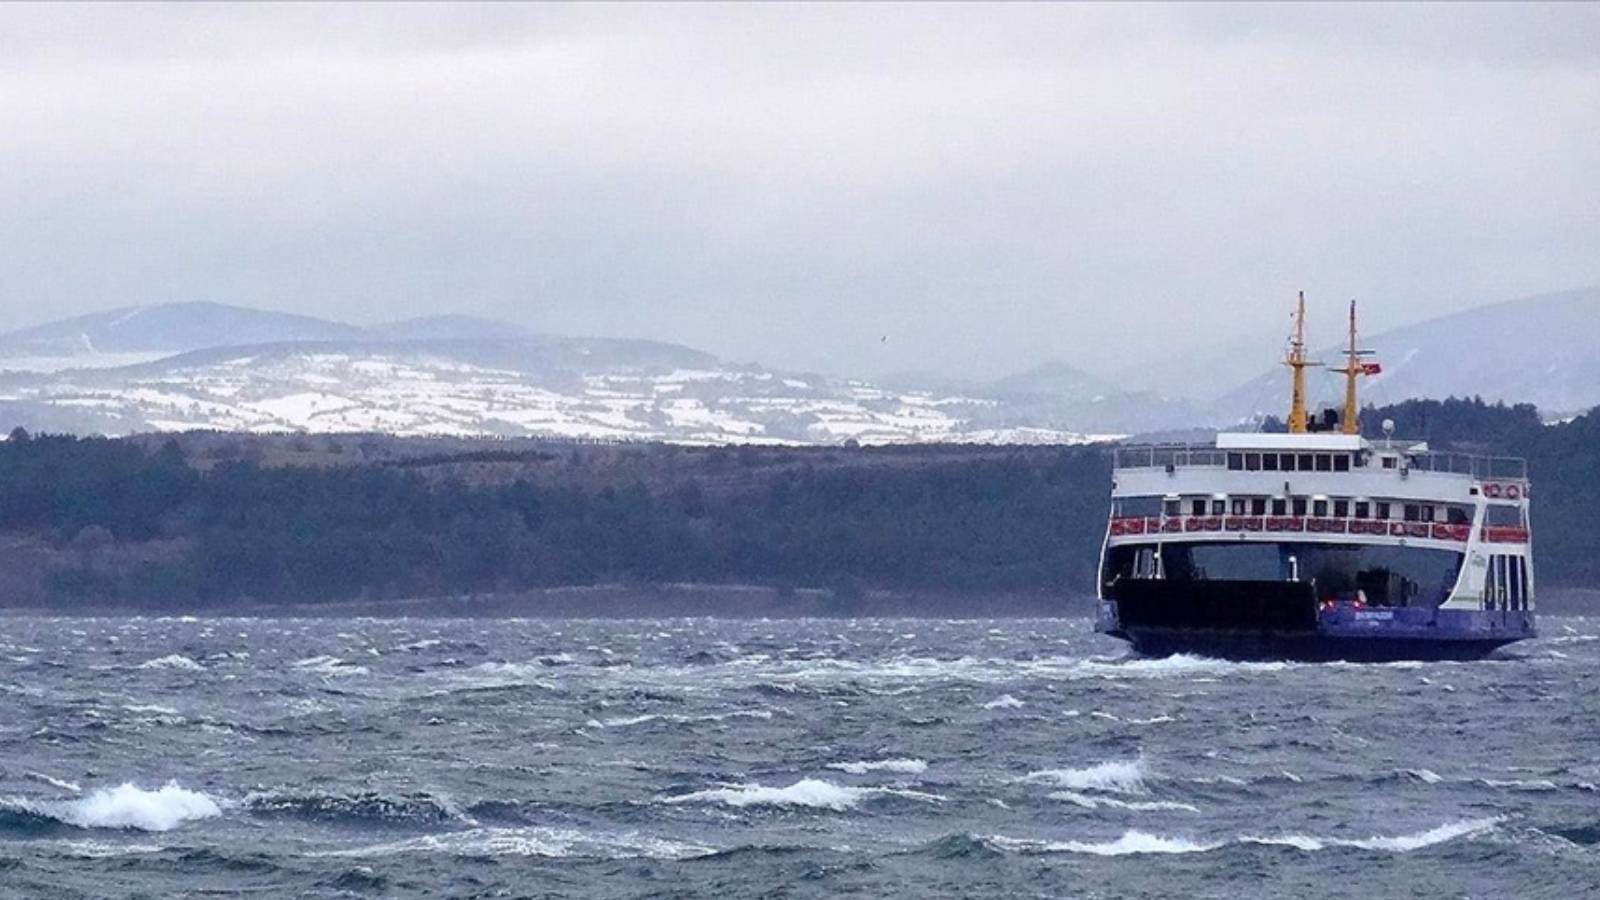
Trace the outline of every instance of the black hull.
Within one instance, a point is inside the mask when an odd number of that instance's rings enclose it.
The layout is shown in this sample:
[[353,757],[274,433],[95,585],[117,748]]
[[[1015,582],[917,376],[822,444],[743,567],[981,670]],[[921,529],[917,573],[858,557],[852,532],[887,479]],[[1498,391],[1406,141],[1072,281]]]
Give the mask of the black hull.
[[1393,637],[1356,637],[1323,635],[1316,632],[1297,634],[1193,630],[1140,630],[1122,633],[1139,654],[1156,657],[1186,654],[1241,661],[1283,660],[1319,662],[1334,661],[1369,662],[1420,661],[1467,661],[1481,659],[1519,638],[1452,639],[1436,640]]

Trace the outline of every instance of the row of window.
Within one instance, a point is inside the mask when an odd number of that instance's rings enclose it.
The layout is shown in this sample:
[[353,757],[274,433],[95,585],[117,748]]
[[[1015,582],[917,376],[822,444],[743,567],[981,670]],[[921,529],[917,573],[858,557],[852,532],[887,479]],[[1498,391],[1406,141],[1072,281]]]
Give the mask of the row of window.
[[1443,522],[1449,524],[1471,524],[1473,511],[1467,506],[1410,503],[1348,498],[1278,497],[1234,497],[1224,498],[1204,497],[1162,500],[1154,497],[1122,498],[1115,503],[1117,516],[1253,516],[1286,516],[1346,519],[1399,520],[1414,522]]
[[[1234,471],[1285,471],[1347,472],[1353,468],[1363,468],[1367,463],[1366,457],[1360,453],[1229,452],[1227,456],[1227,468]],[[1397,467],[1399,458],[1393,455],[1380,455],[1379,460],[1382,468],[1393,469]]]

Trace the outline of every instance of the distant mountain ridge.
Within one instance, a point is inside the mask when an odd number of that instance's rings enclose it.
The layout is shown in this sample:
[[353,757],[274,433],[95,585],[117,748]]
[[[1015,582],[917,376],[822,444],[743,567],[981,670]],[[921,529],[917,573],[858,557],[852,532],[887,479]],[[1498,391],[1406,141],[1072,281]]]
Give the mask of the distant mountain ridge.
[[[1362,380],[1362,401],[1383,405],[1408,399],[1480,396],[1489,401],[1531,402],[1547,414],[1577,413],[1600,404],[1600,286],[1539,295],[1475,308],[1361,338],[1363,347],[1373,349],[1384,373]],[[1264,413],[1283,415],[1289,391],[1287,370],[1281,368],[1264,373],[1227,392],[1214,403],[1218,419],[1235,421]],[[1311,376],[1311,399],[1334,403],[1342,394],[1341,376],[1325,372]],[[1334,365],[1341,361],[1339,344],[1331,342],[1312,357]]]

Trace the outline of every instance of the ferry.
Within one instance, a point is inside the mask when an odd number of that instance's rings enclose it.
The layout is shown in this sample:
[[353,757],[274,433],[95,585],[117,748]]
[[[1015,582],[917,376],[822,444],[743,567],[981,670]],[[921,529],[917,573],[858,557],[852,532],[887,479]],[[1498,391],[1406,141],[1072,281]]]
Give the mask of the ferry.
[[1304,293],[1300,294],[1285,362],[1293,374],[1287,433],[1221,433],[1212,443],[1124,445],[1115,449],[1110,517],[1103,542],[1098,579],[1097,631],[1130,642],[1136,652],[1149,655],[1192,653],[1228,658],[1378,661],[1482,658],[1497,648],[1536,635],[1528,472],[1524,459],[1433,451],[1422,441],[1395,439],[1391,420],[1382,423],[1383,438],[1368,440],[1358,428],[1357,381],[1382,369],[1367,351],[1357,349],[1355,304],[1350,307],[1349,344],[1336,371],[1345,377],[1344,409],[1314,416],[1306,410],[1306,369],[1321,365],[1307,358]]

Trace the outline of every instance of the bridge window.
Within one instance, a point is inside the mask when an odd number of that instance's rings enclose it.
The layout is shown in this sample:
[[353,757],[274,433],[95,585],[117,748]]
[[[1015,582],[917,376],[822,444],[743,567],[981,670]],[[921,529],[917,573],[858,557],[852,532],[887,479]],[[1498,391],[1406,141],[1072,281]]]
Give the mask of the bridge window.
[[1489,504],[1486,510],[1486,525],[1494,527],[1524,527],[1523,516],[1520,506],[1505,504]]
[[1243,459],[1243,454],[1239,453],[1229,453],[1227,456],[1227,469],[1236,471],[1243,470],[1244,466]]
[[1294,471],[1296,467],[1295,463],[1296,455],[1291,453],[1283,453],[1279,455],[1280,463],[1280,469],[1283,471]]
[[1262,469],[1265,471],[1277,471],[1279,468],[1279,455],[1275,453],[1267,453],[1262,455]]
[[1332,459],[1330,454],[1316,454],[1316,470],[1320,472],[1332,471]]
[[1421,521],[1421,506],[1414,504],[1404,504],[1403,517],[1405,521],[1412,522]]
[[1245,456],[1245,469],[1248,471],[1260,471],[1262,460],[1260,453],[1247,453]]
[[1292,501],[1293,516],[1305,516],[1307,509],[1307,502],[1305,498],[1294,498]]
[[1247,501],[1243,498],[1234,498],[1231,503],[1231,514],[1235,516],[1240,516],[1245,515],[1247,507]]
[[1287,514],[1288,503],[1286,499],[1280,498],[1274,498],[1272,501],[1272,515],[1281,517]]
[[1388,520],[1391,516],[1391,504],[1387,502],[1377,502],[1375,505],[1375,518],[1381,520]]
[[1350,457],[1345,454],[1338,454],[1333,457],[1333,469],[1337,472],[1347,472],[1350,468]]
[[1266,514],[1266,502],[1265,498],[1252,498],[1250,502],[1250,514],[1254,516],[1261,516]]
[[1447,509],[1447,523],[1454,525],[1461,525],[1470,524],[1471,520],[1471,515],[1469,510],[1463,507],[1457,506],[1449,506]]
[[1370,503],[1363,501],[1357,501],[1354,505],[1354,517],[1358,519],[1366,519],[1370,517]]
[[1435,521],[1435,508],[1431,505],[1421,505],[1420,511],[1421,517],[1421,521],[1426,522],[1431,522]]
[[1169,499],[1164,502],[1164,515],[1168,517],[1177,517],[1181,515],[1181,502],[1176,499]]
[[1333,501],[1333,516],[1337,518],[1345,518],[1349,516],[1349,501],[1341,499]]
[[1314,500],[1312,508],[1314,516],[1319,518],[1328,516],[1328,501],[1324,499]]
[[1204,516],[1206,512],[1206,501],[1203,499],[1195,499],[1191,501],[1191,515],[1198,516]]
[[1314,467],[1312,454],[1298,454],[1298,469],[1301,471],[1312,471]]
[[1214,499],[1212,502],[1211,514],[1214,516],[1220,516],[1226,514],[1226,501],[1221,499]]

